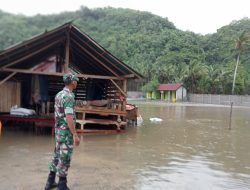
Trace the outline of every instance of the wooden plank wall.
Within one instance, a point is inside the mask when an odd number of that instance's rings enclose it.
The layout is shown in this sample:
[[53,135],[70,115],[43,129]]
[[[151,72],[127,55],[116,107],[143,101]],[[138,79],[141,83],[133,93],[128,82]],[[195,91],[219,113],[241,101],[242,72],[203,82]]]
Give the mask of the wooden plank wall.
[[[78,100],[87,100],[87,91],[92,88],[93,88],[93,84],[95,83],[95,86],[99,86],[102,91],[103,91],[101,100],[102,99],[109,99],[113,100],[118,99],[120,98],[115,94],[120,91],[114,86],[114,85],[111,81],[107,80],[94,79],[90,79],[82,80],[81,78],[80,82],[78,82],[77,88],[74,92],[76,96],[75,99]],[[56,94],[64,88],[64,84],[61,79],[59,80],[55,78],[51,77],[50,79],[49,77],[49,95],[51,98],[50,102],[54,102],[54,97],[55,99]],[[122,89],[122,83],[120,82],[118,84]]]
[[20,106],[21,92],[21,84],[18,82],[5,82],[4,84],[0,85],[0,112],[9,112],[11,107],[15,105],[16,105]]

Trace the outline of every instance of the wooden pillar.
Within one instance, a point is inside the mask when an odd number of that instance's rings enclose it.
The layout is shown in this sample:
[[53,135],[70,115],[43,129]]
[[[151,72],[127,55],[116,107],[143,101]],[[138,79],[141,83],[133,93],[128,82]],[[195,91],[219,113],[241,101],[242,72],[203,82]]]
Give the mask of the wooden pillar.
[[69,49],[70,45],[70,38],[69,33],[70,35],[70,29],[67,34],[66,42],[65,47],[65,53],[64,68],[64,73],[68,73],[69,71],[69,59],[70,47]]
[[127,79],[125,80],[123,80],[123,90],[126,94],[127,96]]
[[82,120],[85,122],[81,124],[81,129],[83,132],[85,123],[86,113],[84,112],[82,112]]
[[0,120],[0,136],[2,132],[2,124]]
[[122,109],[124,112],[126,110],[126,106],[127,100],[126,102],[127,96],[127,79],[123,80],[123,90],[126,95],[126,96],[123,102]]

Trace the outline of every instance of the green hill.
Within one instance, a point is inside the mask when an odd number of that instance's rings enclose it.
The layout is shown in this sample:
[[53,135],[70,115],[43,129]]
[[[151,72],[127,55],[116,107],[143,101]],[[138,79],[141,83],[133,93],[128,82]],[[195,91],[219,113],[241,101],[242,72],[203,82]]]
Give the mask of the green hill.
[[[38,15],[31,17],[10,14],[0,11],[0,49],[2,49],[65,23],[71,21],[113,54],[126,63],[144,75],[146,78],[144,90],[151,90],[158,83],[182,82],[188,88],[189,92],[204,93],[221,93],[226,94],[231,93],[233,74],[236,62],[237,51],[235,49],[235,40],[240,36],[243,31],[249,31],[250,20],[246,18],[239,21],[235,21],[230,24],[219,29],[216,33],[204,36],[190,32],[182,31],[176,28],[173,23],[166,18],[159,17],[150,13],[126,9],[105,8],[91,9],[82,6],[80,10],[73,12],[65,12],[60,14],[46,15]],[[241,54],[240,59],[241,60],[236,81],[236,93],[241,94],[250,94],[250,79],[248,76],[250,58],[248,45],[244,49]]]

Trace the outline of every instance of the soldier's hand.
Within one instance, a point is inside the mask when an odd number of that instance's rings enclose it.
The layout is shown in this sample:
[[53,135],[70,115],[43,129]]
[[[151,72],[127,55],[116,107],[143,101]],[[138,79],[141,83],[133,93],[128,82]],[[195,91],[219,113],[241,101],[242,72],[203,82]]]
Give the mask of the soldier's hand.
[[80,139],[77,134],[73,136],[74,140],[74,142],[75,146],[79,146],[80,142]]

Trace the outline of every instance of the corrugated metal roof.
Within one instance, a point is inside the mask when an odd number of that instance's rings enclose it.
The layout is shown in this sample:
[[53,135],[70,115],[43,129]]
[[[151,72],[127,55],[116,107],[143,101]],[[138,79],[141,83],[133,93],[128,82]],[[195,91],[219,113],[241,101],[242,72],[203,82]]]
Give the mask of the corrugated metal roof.
[[182,85],[183,84],[177,83],[175,84],[160,84],[158,88],[158,90],[163,91],[167,90],[172,91],[178,90]]

